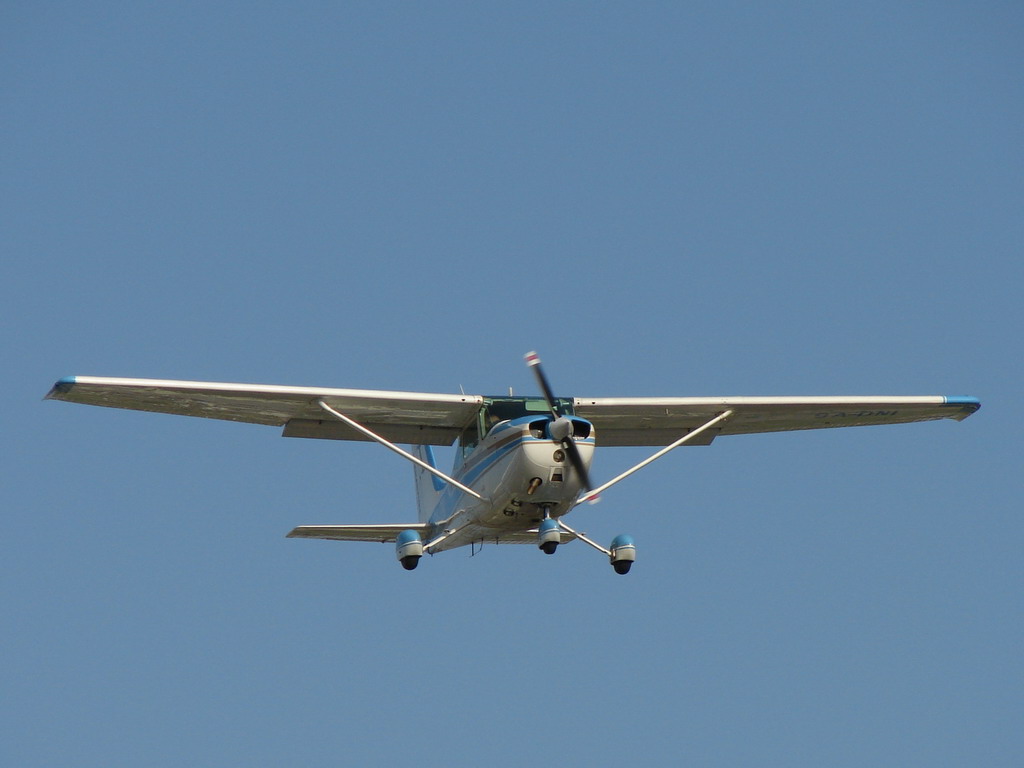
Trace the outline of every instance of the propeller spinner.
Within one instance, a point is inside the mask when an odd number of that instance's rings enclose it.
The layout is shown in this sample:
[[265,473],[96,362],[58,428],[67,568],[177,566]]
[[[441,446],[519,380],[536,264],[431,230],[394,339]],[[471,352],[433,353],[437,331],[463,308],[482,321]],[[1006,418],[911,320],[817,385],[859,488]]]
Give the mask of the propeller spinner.
[[556,400],[546,376],[543,371],[539,357],[536,352],[530,352],[525,357],[527,363],[532,369],[535,375],[553,419],[549,427],[550,436],[559,442],[565,451],[584,488],[589,492],[593,490],[587,469],[574,439],[573,426],[572,420],[557,410]]

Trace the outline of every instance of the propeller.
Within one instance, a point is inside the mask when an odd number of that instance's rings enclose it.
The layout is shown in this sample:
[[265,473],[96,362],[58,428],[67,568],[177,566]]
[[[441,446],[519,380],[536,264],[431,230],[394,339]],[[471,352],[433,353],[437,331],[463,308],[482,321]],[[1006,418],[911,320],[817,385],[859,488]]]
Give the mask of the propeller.
[[574,439],[573,426],[572,420],[559,412],[556,406],[556,400],[546,376],[543,371],[539,357],[536,352],[530,352],[525,357],[527,363],[532,369],[534,373],[553,418],[549,426],[551,437],[559,442],[565,451],[584,488],[589,492],[593,490],[585,464]]

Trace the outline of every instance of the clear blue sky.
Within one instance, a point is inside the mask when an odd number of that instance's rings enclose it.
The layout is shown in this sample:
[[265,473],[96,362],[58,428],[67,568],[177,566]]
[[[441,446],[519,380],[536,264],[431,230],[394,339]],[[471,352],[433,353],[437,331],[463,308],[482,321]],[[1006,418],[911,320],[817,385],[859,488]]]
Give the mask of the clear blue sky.
[[[1019,433],[1024,221],[1024,11],[1017,3],[20,3],[0,10],[0,311],[6,394],[3,416],[3,555],[0,559],[0,763],[11,766],[552,765],[1020,766],[1022,759],[1022,453]],[[547,558],[530,546],[449,552],[402,572],[391,547],[284,539],[294,524],[415,519],[410,467],[374,445],[281,439],[276,429],[39,401],[57,377],[89,374],[492,394],[535,389],[521,355],[538,348],[559,395],[968,394],[984,405],[968,422],[732,438],[671,454],[569,520],[602,541],[631,532],[641,549],[633,574],[618,578],[598,554],[576,543]],[[646,452],[611,448],[596,456],[594,479],[608,479]]]

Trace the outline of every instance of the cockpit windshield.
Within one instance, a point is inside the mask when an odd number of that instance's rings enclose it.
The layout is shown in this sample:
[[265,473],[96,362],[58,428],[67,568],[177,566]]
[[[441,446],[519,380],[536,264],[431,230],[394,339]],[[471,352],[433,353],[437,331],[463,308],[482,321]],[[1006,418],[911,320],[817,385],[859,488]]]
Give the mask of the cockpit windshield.
[[[522,417],[549,413],[548,405],[543,399],[534,397],[490,397],[484,399],[484,406],[479,413],[476,422],[470,425],[460,437],[458,454],[462,461],[473,451],[483,437],[496,425],[504,421]],[[555,404],[560,414],[569,415],[573,414],[573,401],[569,399],[558,399]]]

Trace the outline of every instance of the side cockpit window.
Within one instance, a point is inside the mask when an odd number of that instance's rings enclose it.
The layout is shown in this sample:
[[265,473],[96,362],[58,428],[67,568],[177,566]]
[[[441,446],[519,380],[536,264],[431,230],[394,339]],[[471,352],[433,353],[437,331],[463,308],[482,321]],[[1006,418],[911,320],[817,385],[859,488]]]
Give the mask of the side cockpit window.
[[458,456],[464,461],[473,451],[479,443],[480,438],[479,433],[479,427],[477,423],[473,423],[460,435]]

